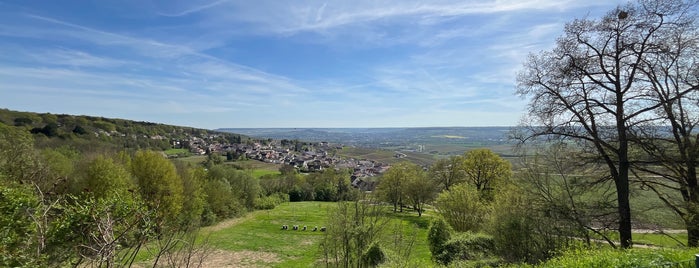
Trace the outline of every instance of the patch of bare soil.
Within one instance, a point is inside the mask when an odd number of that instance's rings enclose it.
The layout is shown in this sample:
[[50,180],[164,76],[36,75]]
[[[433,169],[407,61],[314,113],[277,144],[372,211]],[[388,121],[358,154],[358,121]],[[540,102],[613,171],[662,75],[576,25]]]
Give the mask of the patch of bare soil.
[[[196,253],[188,258],[185,256],[175,256],[171,258],[164,256],[156,267],[197,267],[206,268],[210,267],[221,268],[235,268],[269,267],[272,263],[277,263],[281,261],[275,253],[266,252],[244,251],[236,251],[215,250],[212,249]],[[153,267],[152,261],[148,262],[135,263],[132,267],[140,268]]]
[[236,251],[238,252],[219,250],[215,250],[215,251],[207,253],[207,256],[203,260],[200,267],[222,267],[220,268],[229,267],[266,267],[273,263],[277,263],[281,261],[275,253],[266,252],[244,251]]
[[243,217],[230,219],[220,222],[215,225],[202,228],[201,230],[207,232],[213,232],[222,230],[235,225],[240,222],[249,218],[252,213],[249,214]]

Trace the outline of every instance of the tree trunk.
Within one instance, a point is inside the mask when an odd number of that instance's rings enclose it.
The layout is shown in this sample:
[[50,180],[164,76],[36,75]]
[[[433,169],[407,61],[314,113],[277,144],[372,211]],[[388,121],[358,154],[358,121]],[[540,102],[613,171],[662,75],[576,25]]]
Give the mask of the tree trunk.
[[[699,214],[696,210],[689,211],[687,215],[687,219],[685,220],[686,228],[688,233],[688,237],[687,246],[690,247],[695,247],[699,246]],[[696,204],[690,204],[693,205],[698,205]]]
[[688,179],[688,189],[689,195],[687,207],[687,213],[685,216],[685,221],[686,227],[688,234],[688,238],[687,245],[690,247],[699,247],[699,187],[697,184],[697,177],[696,170],[693,165],[689,170]]
[[[617,94],[616,121],[619,146],[618,149],[618,172],[615,181],[616,186],[619,218],[619,234],[621,247],[625,249],[633,247],[632,235],[631,214],[629,195],[629,173],[630,165],[628,153],[628,130],[626,124],[623,99],[622,90],[619,90]],[[617,62],[617,69],[619,68],[618,61]],[[618,85],[617,89],[622,89]]]
[[628,172],[628,168],[624,171],[623,169],[620,173],[616,181],[616,185],[618,202],[619,224],[619,231],[621,246],[623,248],[631,248],[633,244],[632,239],[631,212],[629,198],[629,189]]
[[[688,195],[687,214],[685,217],[686,228],[688,233],[688,238],[687,245],[690,247],[699,247],[699,187],[697,179],[696,162],[692,160],[689,160],[687,166],[687,187]],[[690,154],[691,158],[695,154]]]

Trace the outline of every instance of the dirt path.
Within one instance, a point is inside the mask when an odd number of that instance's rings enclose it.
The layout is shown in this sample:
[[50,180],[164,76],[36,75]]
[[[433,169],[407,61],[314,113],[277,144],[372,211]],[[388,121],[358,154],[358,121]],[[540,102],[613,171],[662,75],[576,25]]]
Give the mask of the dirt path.
[[[235,268],[239,267],[243,268],[254,267],[268,267],[281,261],[279,257],[276,253],[268,252],[244,250],[240,251],[232,251],[212,248],[206,245],[196,249],[196,253],[189,257],[190,261],[189,267],[205,267],[228,268]],[[212,226],[205,227],[200,229],[201,234],[205,236],[234,226],[240,223],[250,219],[257,213],[252,212],[242,217],[225,220]],[[175,262],[174,266],[186,266],[179,260],[186,259],[187,254],[182,252],[177,252],[171,256]],[[152,263],[142,262],[134,265],[134,267],[152,267]],[[167,267],[172,266],[167,264],[167,259],[164,257],[163,264],[157,267]]]
[[233,226],[237,224],[246,220],[250,219],[255,212],[251,212],[242,217],[230,219],[225,220],[216,224],[216,225],[204,227],[199,230],[205,233],[219,231]]

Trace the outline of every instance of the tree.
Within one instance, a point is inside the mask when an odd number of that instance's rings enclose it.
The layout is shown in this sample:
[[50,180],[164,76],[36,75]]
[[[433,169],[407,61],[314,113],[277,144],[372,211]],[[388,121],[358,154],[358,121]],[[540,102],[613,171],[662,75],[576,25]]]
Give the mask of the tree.
[[429,180],[426,175],[419,166],[415,166],[416,170],[412,171],[416,175],[406,178],[404,191],[407,199],[417,212],[419,217],[421,216],[424,210],[424,205],[434,199],[437,192],[437,186],[433,180]]
[[3,237],[0,241],[0,266],[9,267],[40,266],[40,264],[33,253],[35,246],[36,240],[30,239],[36,235],[37,227],[29,215],[39,201],[36,198],[32,191],[21,187],[6,187],[4,186],[0,188],[0,232]]
[[463,168],[466,175],[466,182],[476,187],[474,188],[486,196],[499,184],[503,183],[511,177],[511,166],[509,162],[503,159],[489,149],[476,149],[467,152],[464,157],[463,164]]
[[183,182],[183,192],[185,200],[187,200],[183,205],[183,212],[181,215],[181,220],[184,226],[191,227],[196,227],[201,225],[201,220],[204,208],[206,202],[204,190],[206,171],[203,167],[192,167],[184,162],[179,160],[176,164],[177,169]]
[[[633,142],[647,154],[649,161],[637,163],[633,166],[643,173],[636,176],[642,185],[656,193],[664,203],[684,220],[688,233],[688,246],[699,247],[699,186],[697,182],[697,165],[699,165],[699,138],[696,134],[699,123],[699,70],[699,38],[696,3],[687,3],[680,1],[674,1],[664,6],[662,14],[675,14],[673,26],[664,28],[658,39],[654,41],[661,50],[646,56],[641,64],[644,84],[648,85],[653,94],[654,100],[659,106],[654,115],[654,120],[650,120],[646,127],[636,130],[633,134]],[[665,193],[667,190],[680,193],[681,199],[674,199]],[[650,174],[655,176],[644,176]]]
[[73,128],[72,132],[79,135],[87,134],[87,130],[85,130],[81,125],[77,125]]
[[[497,225],[498,221],[511,220],[517,221],[521,218],[536,225],[546,222],[545,230],[534,230],[536,236],[547,237],[551,245],[561,244],[553,242],[557,239],[566,242],[568,238],[573,237],[583,238],[589,246],[592,242],[592,232],[598,237],[604,238],[611,246],[616,247],[605,231],[614,227],[616,211],[614,186],[612,181],[607,180],[599,181],[594,179],[600,177],[605,171],[600,164],[593,165],[579,161],[586,158],[585,152],[580,152],[575,148],[564,143],[553,144],[547,143],[538,148],[534,146],[534,152],[526,152],[522,158],[522,167],[519,171],[515,182],[508,192],[497,194],[502,198],[520,200],[525,205],[519,205],[515,202],[499,201],[494,212],[496,218],[502,218],[490,226],[507,228],[507,225]],[[514,209],[521,210],[520,206],[526,206],[525,211],[514,213]],[[510,230],[502,230],[493,232],[497,236],[502,233]],[[507,238],[503,237],[503,243],[507,243]],[[523,238],[524,236],[512,237]]]
[[418,166],[409,162],[400,162],[393,166],[382,176],[376,189],[377,194],[381,200],[391,203],[394,208],[394,213],[400,209],[401,213],[406,199],[406,184],[410,181],[421,176],[422,169]]
[[433,220],[428,230],[427,238],[430,251],[432,254],[433,259],[437,256],[443,252],[443,247],[451,238],[453,230],[443,218],[437,218]]
[[95,198],[105,198],[114,195],[124,195],[128,194],[128,190],[133,189],[134,184],[131,178],[131,175],[126,168],[116,163],[111,159],[104,156],[99,156],[88,164],[83,185],[84,190],[90,192]]
[[452,185],[459,183],[465,180],[466,173],[464,169],[464,156],[452,156],[445,159],[440,159],[435,162],[430,169],[430,178],[434,180],[441,188],[448,191]]
[[10,181],[22,183],[26,183],[39,182],[44,179],[45,169],[40,162],[33,145],[34,140],[30,135],[18,129],[0,124],[0,180]]
[[643,1],[618,7],[598,20],[588,19],[578,19],[566,24],[564,35],[560,37],[554,49],[530,56],[518,78],[517,94],[530,99],[526,131],[520,137],[524,141],[534,137],[558,138],[574,141],[588,151],[593,151],[601,162],[605,163],[608,171],[607,177],[614,181],[617,195],[619,224],[618,228],[622,247],[627,248],[632,246],[631,223],[631,213],[629,201],[629,173],[632,160],[629,156],[630,133],[647,119],[646,115],[661,106],[651,101],[652,95],[641,80],[644,58],[663,49],[653,42],[659,40],[664,29],[675,27],[675,21],[683,10],[666,10],[665,6],[674,4],[672,0],[664,1]]
[[467,231],[476,231],[480,229],[490,209],[490,204],[486,200],[482,199],[479,192],[471,186],[465,183],[456,185],[449,191],[442,192],[438,195],[434,205],[437,211],[450,225],[454,230],[462,232]]
[[381,255],[385,255],[375,251],[383,251],[379,249],[367,250],[373,248],[380,238],[380,232],[385,227],[389,220],[382,212],[381,206],[372,203],[370,199],[361,201],[345,201],[337,202],[337,208],[330,213],[327,228],[319,245],[326,267],[361,267],[369,262],[380,262],[384,259]]
[[157,210],[158,216],[158,220],[163,220],[168,223],[175,223],[181,211],[183,203],[183,187],[181,179],[177,174],[174,165],[159,152],[149,151],[137,151],[131,162],[131,171],[140,189],[140,193],[149,208]]
[[19,117],[14,119],[14,125],[17,126],[31,126],[33,122],[32,119],[24,117]]

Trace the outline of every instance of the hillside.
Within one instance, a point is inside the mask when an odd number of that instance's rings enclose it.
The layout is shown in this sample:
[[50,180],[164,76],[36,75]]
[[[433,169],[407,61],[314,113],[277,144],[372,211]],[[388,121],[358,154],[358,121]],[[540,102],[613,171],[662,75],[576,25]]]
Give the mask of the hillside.
[[38,147],[58,147],[68,145],[82,151],[134,149],[166,150],[176,148],[182,148],[185,143],[210,143],[214,142],[221,143],[240,143],[250,138],[236,134],[189,127],[177,126],[148,122],[90,116],[26,112],[14,111],[6,109],[0,109],[0,123],[27,131],[32,133]]

